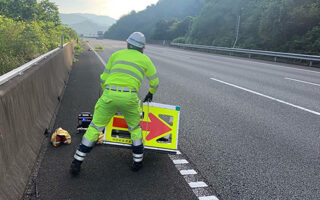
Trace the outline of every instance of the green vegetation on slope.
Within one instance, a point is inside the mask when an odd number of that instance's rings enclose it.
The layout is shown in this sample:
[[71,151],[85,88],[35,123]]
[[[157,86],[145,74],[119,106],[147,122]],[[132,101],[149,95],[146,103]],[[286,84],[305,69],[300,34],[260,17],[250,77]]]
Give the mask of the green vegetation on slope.
[[38,4],[36,0],[0,0],[0,75],[1,75],[21,65],[42,54],[59,46],[61,35],[64,35],[65,41],[67,42],[77,38],[77,34],[72,29],[65,26],[61,25],[57,6],[47,0],[42,1]]

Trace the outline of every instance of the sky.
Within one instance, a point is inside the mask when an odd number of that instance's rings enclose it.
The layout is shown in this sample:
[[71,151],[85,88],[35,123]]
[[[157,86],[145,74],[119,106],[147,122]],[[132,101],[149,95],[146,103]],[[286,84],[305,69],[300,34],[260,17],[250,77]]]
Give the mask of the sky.
[[118,20],[121,16],[129,13],[133,10],[138,11],[145,9],[149,5],[157,3],[160,0],[49,0],[50,2],[54,2],[59,8],[60,13],[87,13],[99,15],[105,15],[111,17]]

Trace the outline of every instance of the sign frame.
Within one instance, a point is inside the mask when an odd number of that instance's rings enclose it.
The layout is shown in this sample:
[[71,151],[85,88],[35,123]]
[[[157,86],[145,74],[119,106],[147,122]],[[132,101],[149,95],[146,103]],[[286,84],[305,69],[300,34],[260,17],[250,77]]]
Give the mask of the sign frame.
[[[150,116],[157,117],[157,121],[158,121],[171,129],[170,130],[147,141],[146,142],[146,138],[153,130],[148,130],[148,125],[147,126],[147,130],[142,130],[143,140],[145,150],[155,151],[163,153],[175,154],[179,151],[178,148],[179,136],[180,114],[180,110],[181,110],[180,106],[176,106],[163,104],[152,102],[148,103],[144,103],[141,111],[145,113],[144,117],[139,124],[143,127],[142,123],[151,124],[152,120],[151,121]],[[110,121],[106,127],[104,133],[103,144],[110,146],[124,148],[131,148],[131,139],[122,139],[124,140],[119,139],[120,142],[117,142],[116,139],[112,139],[112,130],[128,131],[128,128],[117,128],[113,127],[113,123],[115,118],[122,119],[123,121],[124,117],[123,116],[115,115]],[[165,143],[160,143],[156,140],[163,137],[171,135],[171,142],[167,144]],[[172,125],[169,124],[158,116],[163,115],[171,116],[173,119]],[[149,128],[151,129],[151,126]]]

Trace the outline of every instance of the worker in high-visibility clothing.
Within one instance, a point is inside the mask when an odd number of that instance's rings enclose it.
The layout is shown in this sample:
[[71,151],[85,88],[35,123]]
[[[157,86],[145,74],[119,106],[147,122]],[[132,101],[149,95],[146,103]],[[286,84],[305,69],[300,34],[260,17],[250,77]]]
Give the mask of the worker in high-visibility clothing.
[[159,85],[159,81],[156,69],[149,57],[146,56],[143,52],[146,41],[145,36],[139,32],[134,32],[127,38],[127,49],[119,50],[111,55],[104,71],[101,75],[101,86],[103,90],[103,94],[96,103],[94,111],[93,119],[91,123],[83,137],[81,142],[76,151],[73,162],[72,161],[70,172],[75,175],[80,172],[81,164],[86,156],[91,150],[98,139],[99,135],[103,130],[118,109],[124,115],[131,136],[132,142],[133,163],[131,167],[132,171],[138,171],[142,166],[143,155],[142,130],[139,124],[140,122],[140,112],[139,99],[137,94],[145,75],[149,81],[149,91],[144,100],[149,102],[152,101],[153,95],[157,90]]

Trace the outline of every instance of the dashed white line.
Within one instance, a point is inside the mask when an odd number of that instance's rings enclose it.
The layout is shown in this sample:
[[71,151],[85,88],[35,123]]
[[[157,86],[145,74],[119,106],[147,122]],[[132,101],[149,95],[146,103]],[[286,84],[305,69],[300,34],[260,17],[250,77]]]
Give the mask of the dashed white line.
[[[172,160],[176,167],[180,172],[180,173],[184,178],[193,192],[199,200],[219,200],[215,195],[214,197],[212,190],[206,183],[202,181],[196,182],[191,182],[187,181],[190,180],[189,178],[197,180],[203,180],[202,176],[192,169],[192,167],[186,159],[182,159],[184,158],[183,154],[179,151],[176,155],[169,155],[169,158]],[[188,168],[184,170],[180,170],[181,167]],[[201,192],[198,191],[200,188]]]
[[205,196],[203,197],[199,197],[199,200],[220,200],[215,196]]
[[308,84],[318,86],[320,86],[320,84],[318,84],[310,82],[300,80],[296,79],[294,79],[286,77],[285,79],[288,80],[299,82]]
[[178,160],[173,160],[173,162],[175,165],[184,164],[188,164],[189,162],[187,160],[183,159],[176,159]]
[[239,86],[217,79],[213,78],[209,78],[212,80],[228,85],[245,91],[261,96],[278,102],[294,107],[307,112],[320,116],[320,113],[303,107],[287,102],[270,96],[262,94],[263,93],[256,92],[252,90]]
[[208,187],[208,185],[204,182],[200,181],[198,182],[192,182],[188,183],[191,188],[197,188],[204,187]]
[[194,170],[180,170],[181,175],[194,175],[198,173]]

